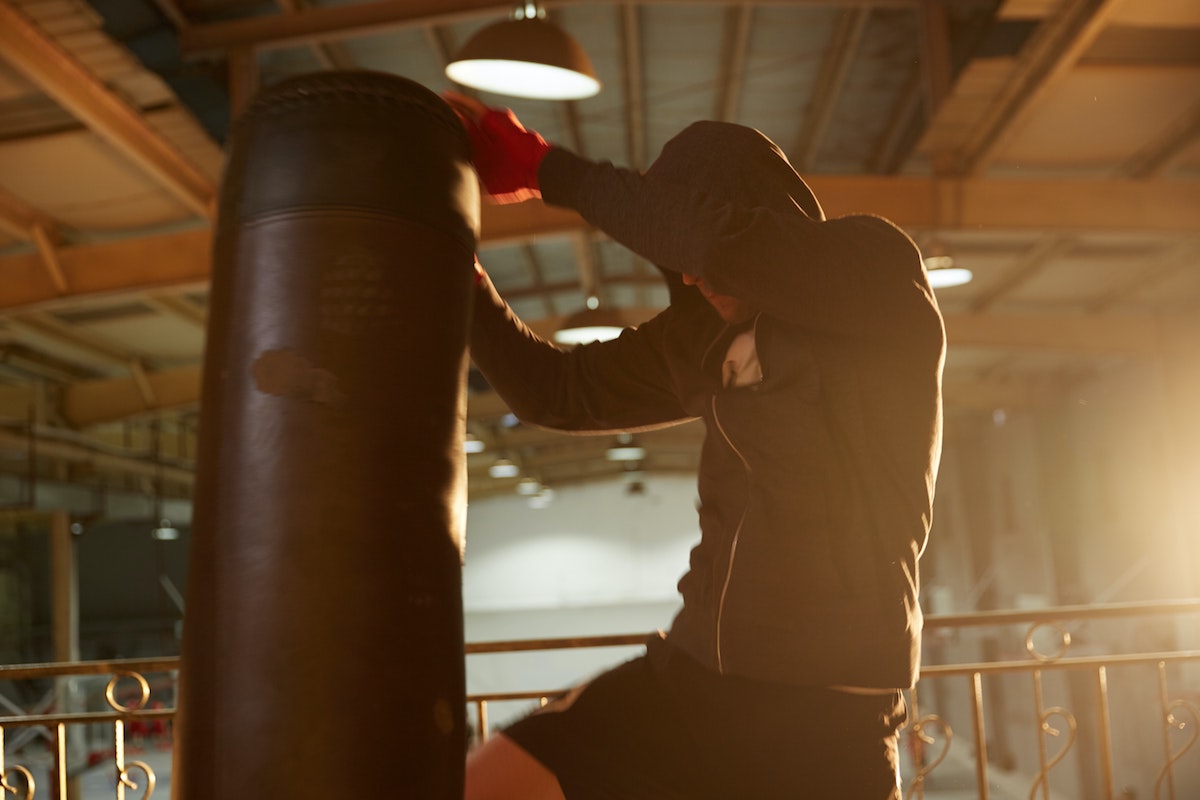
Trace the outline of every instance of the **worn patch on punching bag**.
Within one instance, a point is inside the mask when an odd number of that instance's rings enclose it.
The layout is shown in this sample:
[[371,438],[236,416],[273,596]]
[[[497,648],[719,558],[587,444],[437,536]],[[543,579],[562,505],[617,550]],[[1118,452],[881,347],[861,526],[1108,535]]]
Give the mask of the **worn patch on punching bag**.
[[340,388],[337,377],[327,370],[316,367],[302,356],[290,349],[276,349],[263,352],[253,363],[252,372],[257,390],[278,396],[315,402],[335,407],[343,405],[347,398]]

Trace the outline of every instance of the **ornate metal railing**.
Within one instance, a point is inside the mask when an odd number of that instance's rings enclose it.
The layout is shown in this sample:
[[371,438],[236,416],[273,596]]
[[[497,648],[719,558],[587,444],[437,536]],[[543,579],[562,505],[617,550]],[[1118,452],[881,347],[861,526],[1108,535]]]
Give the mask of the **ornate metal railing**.
[[[977,798],[990,800],[1000,769],[990,763],[986,681],[1012,675],[1029,679],[1030,727],[1019,739],[1036,744],[1031,778],[1007,795],[1051,800],[1054,771],[1077,745],[1081,731],[1078,708],[1046,704],[1046,683],[1052,676],[1087,675],[1094,708],[1090,733],[1099,762],[1093,776],[1101,788],[1085,796],[1117,800],[1133,796],[1120,789],[1113,749],[1114,717],[1109,673],[1134,669],[1154,673],[1152,710],[1155,730],[1135,733],[1142,742],[1157,739],[1153,797],[1186,800],[1200,796],[1200,782],[1184,777],[1181,769],[1188,765],[1192,776],[1200,775],[1195,758],[1184,759],[1200,736],[1200,650],[1180,649],[1070,656],[1073,628],[1099,621],[1200,614],[1200,599],[1161,603],[1132,603],[927,617],[926,640],[960,636],[971,630],[1024,629],[1023,657],[925,665],[919,686],[909,693],[911,721],[906,730],[907,797],[937,796],[939,775],[958,751],[953,714],[966,712],[970,739],[957,767],[970,766]],[[99,752],[115,776],[110,790],[120,800],[130,791],[147,800],[153,794],[158,776],[147,761],[126,759],[130,731],[156,725],[169,748],[169,724],[175,708],[154,706],[152,683],[173,697],[179,659],[161,658],[7,666],[0,668],[0,682],[63,680],[80,676],[107,679],[103,693],[105,710],[0,715],[0,797],[75,799],[68,755],[68,725],[104,729],[111,745]],[[647,635],[630,635],[471,643],[466,655],[492,654],[640,645]],[[3,745],[9,732],[38,730],[50,742],[49,787],[38,778],[39,768],[9,762]],[[489,706],[508,701],[545,702],[560,689],[540,689],[472,694],[467,698],[479,739],[487,739]],[[955,684],[966,689],[964,703],[937,696]],[[1036,643],[1048,631],[1057,639],[1050,652]],[[1050,739],[1062,741],[1052,753]]]

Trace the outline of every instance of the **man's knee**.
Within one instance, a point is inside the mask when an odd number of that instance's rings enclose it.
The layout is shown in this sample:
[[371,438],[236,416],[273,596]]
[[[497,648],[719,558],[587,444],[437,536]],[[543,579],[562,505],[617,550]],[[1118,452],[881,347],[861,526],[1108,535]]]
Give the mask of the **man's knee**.
[[557,779],[550,771],[511,739],[502,734],[494,734],[483,744],[472,750],[467,759],[465,800],[565,800]]

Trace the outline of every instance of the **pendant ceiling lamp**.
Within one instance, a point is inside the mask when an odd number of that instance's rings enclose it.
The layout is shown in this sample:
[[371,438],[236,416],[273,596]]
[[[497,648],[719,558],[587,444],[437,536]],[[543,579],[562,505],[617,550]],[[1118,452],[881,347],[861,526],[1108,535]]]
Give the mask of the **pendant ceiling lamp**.
[[596,341],[606,341],[617,338],[625,326],[622,316],[617,312],[599,307],[598,298],[594,295],[589,295],[584,309],[570,315],[553,334],[554,342],[565,345],[585,344]]
[[580,99],[598,94],[601,85],[587,55],[579,44],[563,30],[545,19],[545,12],[534,3],[524,3],[515,10],[509,19],[483,28],[468,40],[456,57],[446,68],[446,75],[458,84],[483,91],[524,98],[559,100]]
[[934,240],[927,249],[927,253],[923,259],[931,288],[935,289],[946,288],[965,284],[973,280],[973,274],[970,270],[957,266],[954,258],[946,247],[938,240]]

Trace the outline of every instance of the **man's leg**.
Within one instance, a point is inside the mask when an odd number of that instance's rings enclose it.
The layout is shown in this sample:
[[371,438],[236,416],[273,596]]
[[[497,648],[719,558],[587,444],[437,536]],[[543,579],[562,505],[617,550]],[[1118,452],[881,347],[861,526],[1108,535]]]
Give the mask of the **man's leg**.
[[465,800],[566,800],[555,775],[508,737],[500,733],[491,735],[487,742],[471,751],[467,759]]

